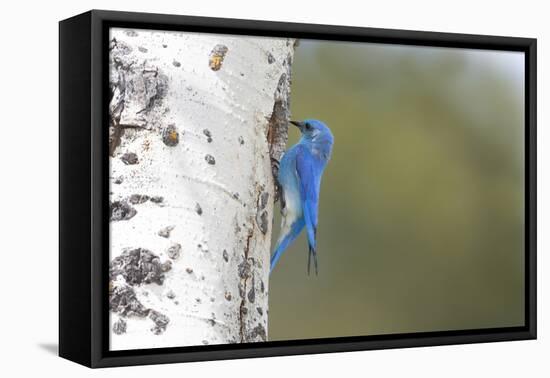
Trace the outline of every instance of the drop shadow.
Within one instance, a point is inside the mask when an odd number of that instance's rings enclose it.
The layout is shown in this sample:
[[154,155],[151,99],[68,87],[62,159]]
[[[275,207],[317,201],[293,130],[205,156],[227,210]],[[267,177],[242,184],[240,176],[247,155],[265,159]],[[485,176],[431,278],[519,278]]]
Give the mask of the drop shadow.
[[40,343],[39,342],[38,347],[49,353],[57,356],[58,354],[58,344],[56,343]]

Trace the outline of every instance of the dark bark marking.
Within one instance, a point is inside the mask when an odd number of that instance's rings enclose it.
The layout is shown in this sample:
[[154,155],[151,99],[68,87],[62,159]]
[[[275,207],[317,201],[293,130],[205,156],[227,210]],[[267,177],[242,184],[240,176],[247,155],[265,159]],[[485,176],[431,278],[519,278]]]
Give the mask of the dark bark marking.
[[137,317],[143,317],[147,316],[149,310],[137,299],[134,289],[130,286],[125,284],[123,285],[117,285],[109,289],[109,307],[112,312],[117,313],[123,316],[128,317],[136,316]]
[[214,157],[212,155],[208,154],[205,156],[205,160],[208,164],[213,165],[215,165],[216,162]]
[[171,147],[178,145],[179,141],[179,133],[175,125],[176,124],[170,124],[164,128],[162,132],[162,140],[165,145]]
[[164,199],[162,196],[152,196],[150,199],[150,201],[154,203],[159,204],[163,203]]
[[179,257],[181,253],[182,246],[178,243],[174,243],[167,249],[167,253],[168,257],[174,260],[179,258]]
[[[109,292],[109,307],[111,311],[127,318],[130,317],[137,317],[141,318],[148,317],[153,321],[155,325],[151,330],[156,335],[160,334],[164,332],[169,322],[169,318],[165,315],[155,310],[145,307],[137,298],[134,289],[130,286],[125,284],[113,286],[112,282]],[[122,318],[113,325],[113,333],[120,334],[126,332],[126,323]]]
[[248,337],[247,341],[251,342],[256,340],[255,339],[259,337],[262,341],[266,341],[267,339],[267,333],[265,328],[262,324],[258,324],[248,333]]
[[240,335],[241,342],[247,342],[246,331],[246,327],[244,318],[248,312],[246,305],[246,299],[245,295],[246,291],[247,281],[250,276],[251,270],[251,266],[249,260],[250,243],[254,233],[253,228],[248,230],[247,238],[245,244],[243,260],[238,266],[238,274],[240,278],[239,289],[239,294],[241,301],[239,308],[239,313]]
[[134,208],[124,201],[115,201],[110,204],[110,221],[119,221],[128,220],[134,217],[138,212]]
[[247,279],[251,274],[251,265],[247,257],[242,259],[244,260],[238,265],[238,273],[240,278],[243,279]]
[[148,195],[142,194],[132,194],[129,198],[128,200],[130,203],[135,205],[144,203],[149,200],[150,197]]
[[158,231],[158,235],[162,237],[167,238],[169,237],[171,232],[175,227],[174,225],[171,225],[167,226]]
[[167,261],[163,263],[160,262],[160,258],[152,252],[146,249],[138,248],[134,249],[127,249],[119,256],[112,260],[109,266],[109,276],[110,280],[115,280],[120,274],[129,285],[137,285],[153,283],[163,284],[165,272],[171,270],[171,262]]
[[166,315],[160,313],[160,312],[150,309],[148,315],[151,320],[155,323],[155,325],[151,330],[155,335],[159,335],[163,333],[165,331],[170,320],[169,319]]
[[[268,121],[268,129],[267,138],[272,166],[272,172],[275,184],[278,182],[278,164],[285,150],[288,137],[288,124],[290,120],[290,104],[291,70],[291,57],[289,54],[283,63],[286,68],[286,72],[283,72],[279,79],[277,87],[274,94],[274,103],[272,113]],[[277,183],[275,186],[275,202],[279,199],[280,193]]]
[[124,164],[129,165],[134,165],[139,163],[139,160],[137,154],[133,152],[126,152],[128,153],[124,153],[121,157],[121,161],[122,160]]
[[255,282],[254,275],[252,275],[252,278],[251,287],[249,291],[247,296],[248,300],[250,303],[254,303],[255,301]]
[[[150,123],[154,122],[155,117],[150,114],[153,109],[160,106],[167,90],[168,77],[159,71],[157,67],[147,67],[148,62],[140,56],[136,56],[129,45],[113,38],[110,42],[109,67],[110,100],[109,109],[109,155],[114,157],[116,148],[121,144],[121,140],[127,128],[142,129],[149,127]],[[136,108],[132,103],[143,108],[135,114],[125,114],[124,120],[130,119],[133,125],[124,125],[120,122],[124,112],[129,107]],[[137,51],[148,52],[146,48],[139,46]]]
[[256,222],[260,230],[264,235],[267,233],[269,224],[268,219],[268,213],[265,209],[267,205],[269,197],[269,192],[262,192],[258,199],[258,207],[256,217]]
[[120,335],[126,333],[127,329],[127,324],[125,320],[123,319],[118,319],[113,325],[112,329],[114,334]]
[[213,71],[217,71],[220,70],[224,59],[228,51],[228,47],[224,45],[220,44],[219,44],[215,46],[214,47],[211,52],[209,58],[209,66]]
[[199,203],[196,203],[195,208],[196,213],[200,216],[203,214],[203,211]]
[[203,133],[207,138],[207,142],[210,143],[213,141],[211,132],[207,129],[205,129],[204,128]]

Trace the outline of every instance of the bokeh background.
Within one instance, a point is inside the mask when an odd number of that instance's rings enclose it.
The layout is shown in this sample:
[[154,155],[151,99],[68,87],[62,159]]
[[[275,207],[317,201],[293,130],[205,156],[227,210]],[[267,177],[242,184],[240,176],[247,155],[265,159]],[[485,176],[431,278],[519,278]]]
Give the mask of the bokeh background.
[[[514,326],[524,325],[524,57],[522,53],[394,45],[350,43],[302,40],[294,58],[291,106],[293,119],[317,118],[327,122],[336,138],[333,157],[326,170],[322,184],[318,233],[319,275],[307,276],[307,241],[303,234],[284,255],[270,278],[269,340],[278,340]],[[280,217],[276,217],[273,238],[274,244],[278,236]],[[298,141],[298,131],[291,130],[289,145]]]

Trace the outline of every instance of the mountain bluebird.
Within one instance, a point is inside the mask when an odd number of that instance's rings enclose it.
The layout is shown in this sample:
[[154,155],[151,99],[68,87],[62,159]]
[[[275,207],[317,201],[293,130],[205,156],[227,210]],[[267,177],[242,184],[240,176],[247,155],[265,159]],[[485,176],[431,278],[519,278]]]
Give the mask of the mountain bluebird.
[[291,123],[299,128],[302,134],[300,141],[288,150],[281,159],[278,176],[279,185],[282,190],[281,201],[282,222],[280,235],[274,252],[271,258],[270,271],[272,271],[283,253],[297,237],[305,225],[307,233],[309,247],[308,262],[308,275],[310,271],[311,256],[313,257],[316,275],[318,273],[316,241],[318,218],[318,210],[321,178],[326,165],[330,159],[333,143],[333,136],[330,130],[325,124],[317,120],[309,119],[302,122],[291,121]]

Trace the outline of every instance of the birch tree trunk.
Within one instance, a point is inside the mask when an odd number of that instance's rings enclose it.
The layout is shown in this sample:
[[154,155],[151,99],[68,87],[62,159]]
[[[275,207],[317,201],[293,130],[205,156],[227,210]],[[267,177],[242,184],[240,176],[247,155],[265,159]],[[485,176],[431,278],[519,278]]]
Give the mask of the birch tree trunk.
[[294,40],[285,39],[124,29],[112,29],[110,39],[110,185],[110,311],[110,350],[266,341],[267,337],[269,257],[275,192],[272,159],[279,160],[286,144],[289,113],[288,101]]

